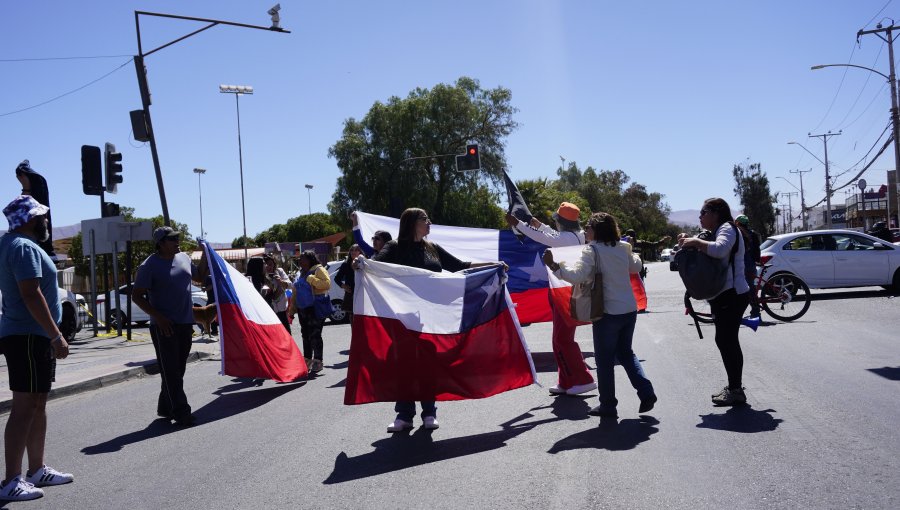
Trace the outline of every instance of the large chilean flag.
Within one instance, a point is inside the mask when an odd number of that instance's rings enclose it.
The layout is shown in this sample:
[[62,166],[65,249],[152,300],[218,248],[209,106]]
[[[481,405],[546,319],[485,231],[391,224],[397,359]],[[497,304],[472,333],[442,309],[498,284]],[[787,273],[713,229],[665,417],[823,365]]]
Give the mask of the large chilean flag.
[[[436,243],[461,260],[476,262],[488,262],[503,261],[509,266],[507,288],[516,307],[516,313],[521,323],[547,322],[551,320],[547,294],[549,284],[546,270],[541,259],[542,253],[547,247],[526,237],[520,241],[509,229],[503,230],[432,225],[428,239]],[[355,242],[362,244],[372,236],[376,230],[384,230],[392,233],[395,239],[399,226],[399,219],[357,212],[359,230],[354,230]]]
[[532,360],[506,288],[504,270],[496,265],[457,273],[437,273],[422,269],[365,260],[356,274],[352,336],[344,403],[349,405],[383,401],[457,400],[483,398],[534,383],[536,379]]
[[222,357],[222,374],[237,377],[267,378],[282,382],[289,382],[308,375],[308,369],[296,343],[284,327],[275,313],[244,275],[221,258],[205,241],[201,241],[208,263],[215,294],[220,330],[219,334]]

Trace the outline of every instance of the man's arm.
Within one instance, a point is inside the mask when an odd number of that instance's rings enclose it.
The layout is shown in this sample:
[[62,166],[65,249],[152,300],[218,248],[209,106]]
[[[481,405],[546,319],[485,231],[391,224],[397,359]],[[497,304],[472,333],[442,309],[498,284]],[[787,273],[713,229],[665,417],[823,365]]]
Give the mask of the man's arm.
[[68,344],[62,335],[53,319],[45,298],[40,289],[40,279],[35,278],[18,281],[18,289],[29,312],[37,323],[42,327],[52,342],[56,358],[62,359],[68,356],[69,350]]
[[132,293],[132,302],[154,319],[154,322],[163,336],[173,336],[172,322],[152,306],[146,298],[147,288],[134,286]]

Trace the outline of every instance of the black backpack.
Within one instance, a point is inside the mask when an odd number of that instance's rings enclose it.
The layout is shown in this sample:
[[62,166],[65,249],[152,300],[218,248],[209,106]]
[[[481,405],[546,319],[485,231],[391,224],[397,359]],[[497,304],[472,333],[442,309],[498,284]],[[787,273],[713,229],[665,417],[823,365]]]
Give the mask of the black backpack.
[[[734,258],[740,241],[737,237],[729,258],[726,264],[725,260],[712,257],[695,249],[681,249],[676,253],[675,258],[679,274],[688,293],[693,299],[704,300],[713,299],[723,288],[727,279],[727,269],[731,266],[734,279]],[[736,234],[740,236],[740,232],[733,223],[729,222],[735,230]]]

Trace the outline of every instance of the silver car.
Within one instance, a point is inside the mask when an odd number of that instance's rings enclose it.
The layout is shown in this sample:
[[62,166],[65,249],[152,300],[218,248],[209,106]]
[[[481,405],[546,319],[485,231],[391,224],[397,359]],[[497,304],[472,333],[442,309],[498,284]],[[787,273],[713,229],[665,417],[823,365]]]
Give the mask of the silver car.
[[761,264],[771,264],[768,274],[773,276],[779,273],[787,273],[795,275],[801,279],[811,288],[836,288],[870,286],[882,286],[900,292],[900,247],[863,233],[847,230],[817,230],[777,235],[766,239],[761,246]]

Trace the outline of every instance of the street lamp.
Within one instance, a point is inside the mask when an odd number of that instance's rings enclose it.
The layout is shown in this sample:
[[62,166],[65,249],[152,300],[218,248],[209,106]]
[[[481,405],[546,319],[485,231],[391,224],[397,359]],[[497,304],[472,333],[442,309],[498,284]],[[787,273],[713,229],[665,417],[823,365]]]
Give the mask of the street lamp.
[[242,148],[240,122],[239,97],[244,94],[253,95],[253,86],[229,85],[219,85],[219,93],[234,94],[236,102],[238,137],[239,159],[242,210],[243,226],[243,234],[245,262],[245,268],[248,261],[248,251],[247,244],[248,240],[246,226],[246,217],[244,191],[243,169],[242,160]]
[[311,191],[310,191],[314,186],[310,184],[305,184],[305,187],[308,191],[308,213],[311,214]]
[[[890,76],[874,69],[863,66],[850,64],[829,64],[812,66],[810,70],[816,70],[828,67],[850,67],[862,69],[880,75],[888,81],[891,89],[891,110],[890,108],[894,144],[895,166],[895,188],[896,182],[900,182],[900,140],[898,140],[898,134],[900,134],[900,115],[898,105],[897,82],[895,78],[893,50],[892,44],[893,38],[891,31],[894,27],[892,26],[882,30],[880,23],[878,29],[866,32],[860,31],[857,38],[864,33],[875,33],[886,30],[888,34],[888,39],[890,63]],[[898,221],[900,224],[900,194],[895,190],[897,197]],[[890,197],[886,200],[887,208],[887,221],[890,225]]]
[[193,172],[198,175],[198,186],[199,198],[200,214],[200,218],[201,228],[199,237],[202,239],[206,239],[206,238],[203,226],[203,217],[202,200],[202,196],[201,175],[206,174],[206,169],[200,168],[194,168]]

